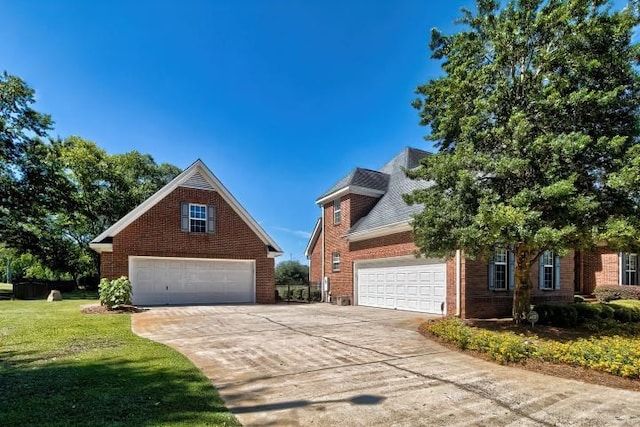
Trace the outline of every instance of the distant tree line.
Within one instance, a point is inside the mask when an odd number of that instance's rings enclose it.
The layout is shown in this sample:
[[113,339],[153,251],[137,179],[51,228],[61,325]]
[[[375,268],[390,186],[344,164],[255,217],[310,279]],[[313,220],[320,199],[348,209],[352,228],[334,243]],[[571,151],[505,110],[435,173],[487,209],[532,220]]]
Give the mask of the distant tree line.
[[92,239],[176,176],[181,170],[168,163],[157,164],[152,156],[134,150],[123,154],[109,154],[95,143],[77,136],[53,137],[54,123],[50,115],[34,110],[35,92],[23,80],[4,71],[0,76],[0,267],[3,272],[0,278],[7,279],[6,267],[11,265],[15,277],[29,277],[45,279],[71,278],[77,281],[82,277],[98,276],[98,256],[87,246]]

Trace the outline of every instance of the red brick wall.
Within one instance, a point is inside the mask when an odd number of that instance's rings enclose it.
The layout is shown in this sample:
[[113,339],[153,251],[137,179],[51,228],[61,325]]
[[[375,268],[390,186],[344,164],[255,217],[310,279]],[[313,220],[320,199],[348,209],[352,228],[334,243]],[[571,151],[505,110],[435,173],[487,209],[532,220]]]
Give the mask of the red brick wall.
[[[448,260],[446,266],[446,315],[456,315],[456,262],[455,257]],[[462,279],[461,284],[464,284],[464,276],[461,274]],[[464,258],[460,261],[464,262]],[[465,270],[461,269],[461,273]]]
[[[333,200],[323,206],[324,212],[325,254],[324,261],[324,266],[325,276],[329,277],[331,297],[334,299],[339,296],[350,296],[352,303],[353,297],[352,260],[348,248],[348,242],[342,237],[350,228],[351,208],[350,203],[352,195],[348,195],[341,198],[341,220],[340,224],[334,224]],[[339,252],[341,259],[340,271],[334,272],[332,268],[332,256],[333,252]]]
[[309,276],[311,283],[321,283],[322,279],[322,240],[323,236],[321,230],[320,234],[313,247],[309,259]]
[[597,286],[608,285],[620,285],[619,268],[619,254],[607,248],[599,248],[594,251],[582,253],[582,279],[581,292],[584,294],[591,294]]
[[350,227],[354,225],[360,219],[364,216],[368,214],[369,212],[377,202],[379,198],[361,195],[352,194],[348,196],[350,208],[349,211]]
[[[128,256],[186,257],[228,259],[256,259],[256,303],[275,303],[274,266],[274,259],[266,257],[266,245],[224,200],[217,192],[179,187],[142,215],[113,238],[113,251],[111,255],[101,254],[101,276],[114,279],[123,275],[128,276]],[[185,202],[212,205],[216,206],[216,232],[212,234],[206,233],[187,233],[181,231],[180,202]]]
[[[482,318],[505,317],[511,316],[513,297],[513,291],[497,291],[489,290],[488,283],[488,262],[483,260],[466,260],[464,264],[464,275],[466,282],[462,292],[462,318]],[[530,272],[530,280],[533,286],[532,291],[532,303],[557,302],[569,302],[573,300],[574,290],[574,257],[572,251],[568,256],[561,258],[560,273],[560,289],[548,291],[540,290],[538,286],[538,268],[535,262]]]

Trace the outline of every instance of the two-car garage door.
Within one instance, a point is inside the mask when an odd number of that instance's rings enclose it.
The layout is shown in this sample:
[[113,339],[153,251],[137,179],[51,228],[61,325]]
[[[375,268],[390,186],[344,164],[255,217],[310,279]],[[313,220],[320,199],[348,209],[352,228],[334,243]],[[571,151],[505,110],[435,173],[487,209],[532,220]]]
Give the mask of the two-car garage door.
[[436,259],[402,259],[371,263],[355,263],[355,274],[357,282],[357,300],[359,305],[375,307],[406,310],[440,314],[445,300],[446,278],[446,264]]
[[220,260],[173,258],[130,257],[129,262],[130,274],[132,285],[133,303],[137,305],[236,303],[251,303],[255,301],[254,261],[240,260]]

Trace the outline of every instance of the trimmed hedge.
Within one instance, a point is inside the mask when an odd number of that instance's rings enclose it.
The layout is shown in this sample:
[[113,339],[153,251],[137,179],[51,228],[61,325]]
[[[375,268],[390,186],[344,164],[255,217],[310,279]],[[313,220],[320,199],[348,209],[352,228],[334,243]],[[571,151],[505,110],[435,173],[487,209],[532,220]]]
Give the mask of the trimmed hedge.
[[629,299],[640,300],[640,286],[626,285],[608,285],[606,286],[598,286],[594,291],[594,295],[599,302],[606,302],[623,299]]
[[605,324],[613,320],[624,323],[640,322],[640,309],[633,307],[629,307],[613,304],[595,303],[591,304],[585,303],[574,303],[572,304],[561,304],[557,305],[547,304],[542,304],[535,306],[535,310],[539,315],[539,324],[561,327],[575,327],[581,325],[590,325]]
[[609,305],[614,311],[613,318],[621,323],[625,323],[640,322],[640,308],[634,307],[630,307],[622,305],[619,305],[614,302]]

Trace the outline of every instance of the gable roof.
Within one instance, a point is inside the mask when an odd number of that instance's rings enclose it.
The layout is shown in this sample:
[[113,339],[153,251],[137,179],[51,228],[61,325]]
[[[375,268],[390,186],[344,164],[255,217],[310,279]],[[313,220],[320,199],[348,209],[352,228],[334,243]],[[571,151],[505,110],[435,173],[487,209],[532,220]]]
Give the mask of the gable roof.
[[279,256],[284,252],[276,243],[234,197],[204,163],[199,158],[175,178],[127,214],[90,242],[90,247],[98,252],[110,251],[112,238],[172,192],[178,187],[184,187],[214,190],[220,195],[266,245],[270,256]]
[[389,180],[387,190],[367,215],[363,217],[350,228],[345,237],[350,240],[358,240],[410,230],[409,223],[413,214],[417,213],[422,209],[422,205],[407,205],[401,196],[418,189],[430,187],[432,183],[419,180],[412,180],[406,176],[405,170],[412,169],[418,166],[420,159],[431,154],[425,150],[407,147],[381,168],[380,172],[389,175]]
[[319,217],[315,225],[307,246],[304,253],[307,258],[310,256],[317,241],[321,234],[322,229],[321,225],[322,217]]

